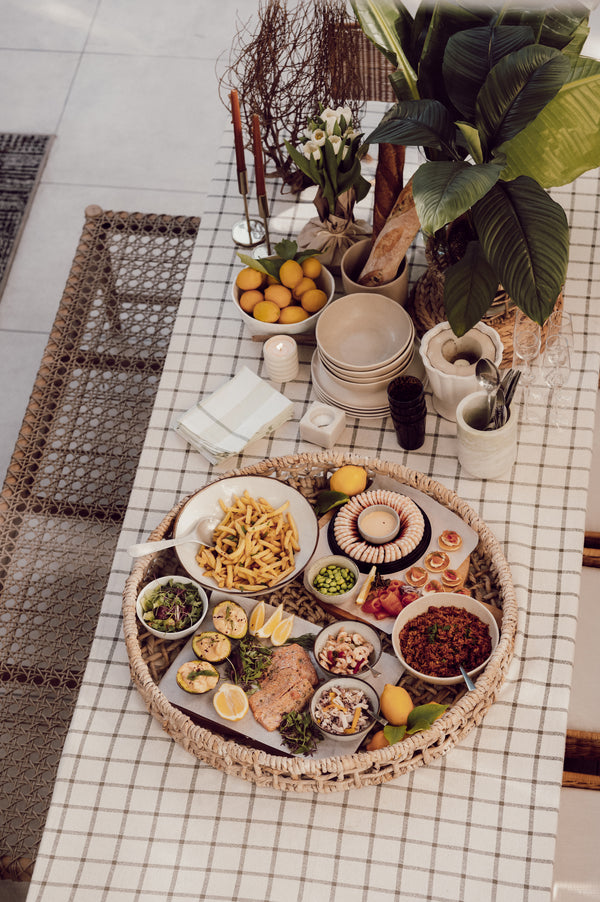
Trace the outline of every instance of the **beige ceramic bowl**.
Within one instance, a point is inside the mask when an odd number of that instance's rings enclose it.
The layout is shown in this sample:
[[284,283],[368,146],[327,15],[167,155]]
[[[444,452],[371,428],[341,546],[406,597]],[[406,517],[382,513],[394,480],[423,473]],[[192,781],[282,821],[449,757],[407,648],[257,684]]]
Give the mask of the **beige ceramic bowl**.
[[252,315],[245,312],[239,305],[240,290],[234,282],[232,288],[232,299],[238,314],[244,322],[251,334],[272,335],[292,335],[314,332],[317,321],[326,308],[333,300],[335,289],[335,281],[330,271],[323,267],[315,285],[326,293],[328,299],[326,305],[319,311],[311,315],[306,319],[298,323],[289,324],[267,323],[256,320]]
[[375,372],[390,367],[404,353],[414,334],[414,328],[411,318],[399,304],[382,295],[376,294],[357,293],[347,295],[332,302],[323,309],[316,326],[316,338],[320,353],[337,370],[359,373]]
[[403,260],[398,275],[394,280],[375,287],[367,287],[360,285],[357,281],[368,258],[371,247],[371,237],[350,246],[341,260],[341,275],[344,291],[348,294],[360,292],[367,293],[376,293],[383,295],[404,306],[408,296],[408,268],[406,264],[406,259]]
[[399,637],[404,626],[412,619],[425,612],[431,607],[440,607],[451,606],[464,609],[477,617],[488,627],[491,639],[491,652],[489,657],[478,667],[467,672],[472,679],[484,669],[499,640],[499,631],[497,623],[489,609],[470,596],[448,593],[433,593],[417,599],[406,606],[397,617],[392,630],[392,642],[395,654],[409,673],[423,681],[437,685],[454,685],[462,682],[463,678],[460,672],[457,676],[447,677],[439,677],[419,672],[406,663],[401,651]]

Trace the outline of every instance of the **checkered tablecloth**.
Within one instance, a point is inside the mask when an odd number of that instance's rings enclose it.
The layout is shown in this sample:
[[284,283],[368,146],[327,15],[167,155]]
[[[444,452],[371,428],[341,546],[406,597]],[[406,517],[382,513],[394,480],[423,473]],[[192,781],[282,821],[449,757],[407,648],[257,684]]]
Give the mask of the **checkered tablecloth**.
[[[425,446],[407,454],[398,447],[390,420],[349,420],[340,448],[405,464],[431,475],[470,503],[495,533],[512,568],[521,613],[514,658],[499,698],[480,725],[442,760],[381,786],[325,795],[283,793],[260,788],[199,763],[161,731],[131,684],[121,625],[121,591],[132,564],[124,549],[117,553],[83,685],[60,764],[54,795],[36,865],[28,902],[156,899],[255,902],[390,902],[394,900],[549,902],[577,613],[582,543],[598,379],[600,318],[598,314],[600,179],[597,171],[554,193],[567,209],[572,231],[566,307],[574,317],[576,350],[569,390],[572,394],[571,429],[520,425],[517,462],[508,478],[488,482],[468,477],[458,466],[455,425],[429,411]],[[174,418],[245,365],[264,376],[261,345],[249,340],[230,300],[231,284],[239,264],[230,239],[231,226],[243,209],[237,190],[231,135],[226,133],[122,534],[121,549],[149,533],[178,500],[219,474],[170,429]],[[255,443],[235,464],[244,465],[266,457],[319,449],[299,440],[298,423],[311,399],[310,348],[301,348],[301,373],[284,391],[295,404],[295,416],[272,436]],[[285,222],[292,237],[315,209],[271,186],[273,229]],[[419,248],[412,260],[411,281],[424,263]],[[367,127],[379,120],[380,108],[374,109]]]

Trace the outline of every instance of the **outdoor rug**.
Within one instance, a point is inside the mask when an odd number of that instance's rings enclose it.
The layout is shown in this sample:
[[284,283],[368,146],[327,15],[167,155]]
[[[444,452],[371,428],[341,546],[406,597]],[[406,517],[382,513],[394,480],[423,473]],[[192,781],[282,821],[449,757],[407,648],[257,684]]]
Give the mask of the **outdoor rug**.
[[194,218],[111,212],[88,206],[83,232],[36,380],[0,497],[0,762],[0,879],[30,880],[50,800],[61,752],[83,676],[177,312],[200,221]]
[[23,228],[53,140],[53,136],[47,135],[0,133],[0,296],[2,295]]

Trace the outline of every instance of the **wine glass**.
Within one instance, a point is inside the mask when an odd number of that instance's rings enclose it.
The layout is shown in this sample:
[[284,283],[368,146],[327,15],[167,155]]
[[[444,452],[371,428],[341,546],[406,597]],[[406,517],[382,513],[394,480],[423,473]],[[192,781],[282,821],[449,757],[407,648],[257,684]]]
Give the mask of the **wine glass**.
[[533,364],[538,356],[541,346],[541,327],[520,310],[516,310],[513,339],[513,345],[514,357],[513,364],[522,369],[521,384],[525,390],[531,385],[534,379]]
[[550,408],[550,421],[552,425],[560,426],[564,425],[561,421],[561,412],[566,406],[561,390],[567,381],[571,371],[571,364],[569,343],[565,335],[559,334],[551,334],[547,336],[542,366],[544,379],[550,390],[548,403]]
[[562,310],[555,309],[546,322],[546,334],[547,338],[553,335],[561,335],[566,339],[570,349],[573,350],[573,329],[571,316]]

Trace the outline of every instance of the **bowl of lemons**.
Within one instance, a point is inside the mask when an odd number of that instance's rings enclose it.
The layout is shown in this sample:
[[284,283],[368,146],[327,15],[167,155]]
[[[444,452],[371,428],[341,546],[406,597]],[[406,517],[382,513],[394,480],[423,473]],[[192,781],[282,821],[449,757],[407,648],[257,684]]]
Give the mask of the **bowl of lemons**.
[[257,260],[241,255],[242,261],[247,264],[237,272],[232,291],[233,301],[240,316],[251,333],[268,335],[285,334],[292,335],[314,331],[318,317],[334,297],[335,283],[333,276],[320,262],[317,256],[308,251],[298,253],[291,242],[284,242],[285,247],[276,245],[275,249],[283,252]]

